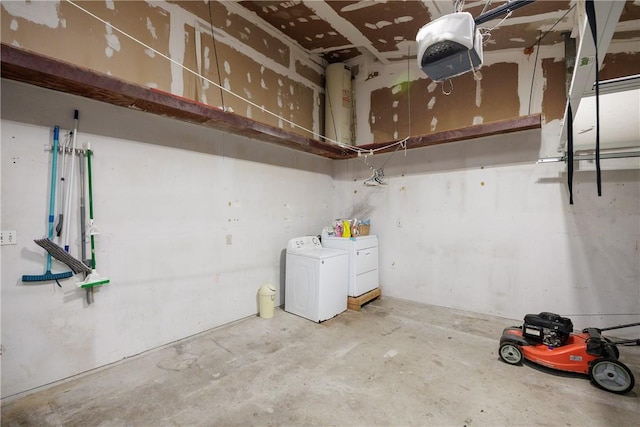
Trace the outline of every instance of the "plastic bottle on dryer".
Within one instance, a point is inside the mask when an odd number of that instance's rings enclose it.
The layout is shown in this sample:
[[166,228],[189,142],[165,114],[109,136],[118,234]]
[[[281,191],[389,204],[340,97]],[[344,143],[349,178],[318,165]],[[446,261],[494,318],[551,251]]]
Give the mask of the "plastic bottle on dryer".
[[350,238],[351,237],[350,222],[347,220],[343,220],[343,224],[342,237],[346,238]]

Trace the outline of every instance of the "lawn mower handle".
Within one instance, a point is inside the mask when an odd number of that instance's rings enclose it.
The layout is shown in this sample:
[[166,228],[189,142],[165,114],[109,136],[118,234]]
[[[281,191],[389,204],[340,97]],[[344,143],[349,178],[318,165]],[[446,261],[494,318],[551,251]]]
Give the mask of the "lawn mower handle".
[[[617,326],[610,327],[604,328],[594,328],[601,332],[604,331],[619,329],[631,327],[636,326],[640,326],[640,322],[636,322],[636,323],[625,324]],[[583,333],[586,333],[588,328],[583,329]]]

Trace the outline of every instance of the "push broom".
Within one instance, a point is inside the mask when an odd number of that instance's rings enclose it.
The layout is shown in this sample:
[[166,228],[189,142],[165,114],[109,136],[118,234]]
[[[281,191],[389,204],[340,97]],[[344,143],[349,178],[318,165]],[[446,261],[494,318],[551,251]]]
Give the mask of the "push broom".
[[81,288],[91,288],[109,283],[111,281],[107,278],[101,277],[96,270],[95,241],[95,234],[97,234],[94,224],[93,207],[92,178],[91,158],[92,152],[89,144],[87,143],[86,155],[87,159],[88,185],[89,203],[89,227],[91,256],[91,272],[86,277],[84,281],[77,283],[77,286]]
[[[57,172],[57,163],[59,139],[59,126],[54,126],[52,170],[51,175],[50,198],[49,205],[48,228],[48,238],[50,241],[53,237],[55,206],[55,196]],[[52,273],[51,271],[52,257],[50,253],[47,253],[46,266],[46,272],[41,275],[22,275],[22,282],[35,282],[55,280],[57,283],[59,279],[70,278],[73,274],[71,271],[62,273]]]

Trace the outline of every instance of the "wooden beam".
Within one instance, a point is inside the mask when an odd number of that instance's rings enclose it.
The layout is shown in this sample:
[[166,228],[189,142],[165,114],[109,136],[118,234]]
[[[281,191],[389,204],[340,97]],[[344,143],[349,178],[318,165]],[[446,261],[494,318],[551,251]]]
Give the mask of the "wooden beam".
[[13,47],[2,43],[1,48],[1,71],[2,77],[50,89],[85,97],[119,106],[143,111],[230,132],[236,134],[334,159],[344,158],[345,150],[335,145],[306,137],[207,105],[168,93],[129,83],[105,74]]
[[[476,138],[541,128],[541,114],[535,114],[509,119],[445,131],[419,136],[411,137],[406,141],[407,149],[419,148],[429,146]],[[376,150],[393,143],[393,141],[388,142],[368,144],[359,146],[362,150]],[[396,146],[378,151],[376,153],[390,152],[395,150]],[[348,157],[356,157],[354,153]]]
[[[341,148],[334,144],[306,137],[195,101],[158,90],[140,86],[82,67],[1,43],[1,76],[5,78],[108,103],[119,106],[143,111],[225,131],[332,159],[349,159],[357,156],[356,152]],[[407,149],[419,148],[439,144],[537,128],[541,128],[541,116],[537,114],[419,136],[410,137],[407,143]],[[392,142],[376,143],[358,146],[363,150],[374,150],[388,145]],[[396,146],[376,152],[381,153],[395,150]]]

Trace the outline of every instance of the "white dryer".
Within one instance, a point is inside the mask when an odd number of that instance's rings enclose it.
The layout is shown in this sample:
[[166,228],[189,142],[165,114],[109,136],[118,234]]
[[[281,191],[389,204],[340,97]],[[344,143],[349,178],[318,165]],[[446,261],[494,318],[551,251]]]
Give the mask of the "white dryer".
[[349,251],[348,293],[349,297],[357,297],[378,287],[379,287],[378,243],[378,239],[376,235],[367,235],[349,238],[333,237],[327,237],[323,238],[322,243],[323,247]]
[[316,322],[322,322],[347,310],[348,264],[348,253],[342,250],[323,248],[317,236],[303,236],[289,240],[287,247],[285,275],[285,311]]

